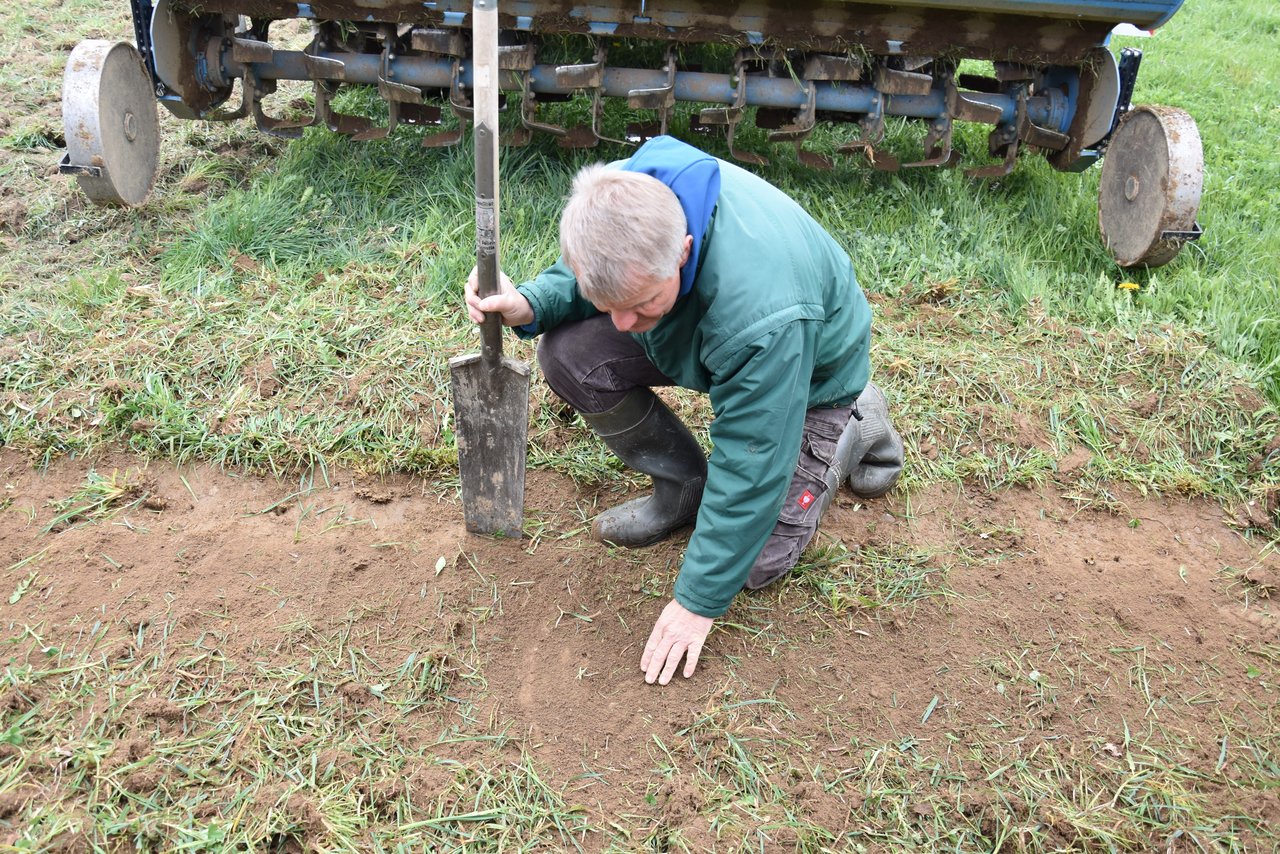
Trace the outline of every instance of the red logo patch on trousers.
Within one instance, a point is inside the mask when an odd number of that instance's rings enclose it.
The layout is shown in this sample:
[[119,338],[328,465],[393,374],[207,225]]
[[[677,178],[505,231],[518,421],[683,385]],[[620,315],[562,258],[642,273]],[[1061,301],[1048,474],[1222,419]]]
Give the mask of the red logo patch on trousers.
[[815,497],[808,489],[798,498],[798,503],[802,509],[806,510],[811,506],[815,499]]

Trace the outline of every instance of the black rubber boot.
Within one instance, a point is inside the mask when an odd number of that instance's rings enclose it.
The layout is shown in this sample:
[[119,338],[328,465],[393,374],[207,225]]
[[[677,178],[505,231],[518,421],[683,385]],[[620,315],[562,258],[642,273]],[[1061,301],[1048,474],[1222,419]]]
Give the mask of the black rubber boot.
[[593,536],[599,540],[634,548],[655,544],[695,520],[706,480],[707,464],[701,448],[686,426],[648,388],[637,388],[629,393],[617,406],[603,413],[583,413],[583,418],[602,438],[610,449],[629,467],[652,477],[654,490],[652,495],[624,503],[599,515],[593,525]]

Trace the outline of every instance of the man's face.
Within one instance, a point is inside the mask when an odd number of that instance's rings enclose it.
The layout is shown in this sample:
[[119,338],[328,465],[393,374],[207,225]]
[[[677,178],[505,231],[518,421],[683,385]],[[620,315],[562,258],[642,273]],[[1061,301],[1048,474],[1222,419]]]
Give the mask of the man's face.
[[609,315],[619,332],[640,333],[651,331],[672,308],[679,294],[680,276],[678,272],[665,280],[633,284],[627,297],[614,304],[597,304],[597,308]]
[[[681,277],[679,267],[672,276],[655,281],[641,280],[631,282],[626,297],[613,304],[595,303],[600,311],[609,314],[619,332],[642,333],[652,330],[665,315],[671,311],[679,295]],[[689,260],[693,237],[686,235],[679,264],[681,268]]]

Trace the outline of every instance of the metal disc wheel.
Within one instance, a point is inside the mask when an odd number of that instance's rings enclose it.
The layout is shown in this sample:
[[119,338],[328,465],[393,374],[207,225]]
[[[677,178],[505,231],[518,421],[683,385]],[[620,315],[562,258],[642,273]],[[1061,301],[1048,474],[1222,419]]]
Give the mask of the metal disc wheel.
[[63,171],[74,174],[82,190],[97,204],[139,205],[146,200],[153,186],[158,166],[159,128],[151,80],[136,49],[128,43],[85,39],[73,49],[65,70],[63,85],[63,115],[67,154]]
[[212,90],[201,83],[202,75],[197,74],[198,54],[203,55],[204,45],[221,43],[224,37],[234,32],[235,25],[221,15],[192,13],[173,7],[200,5],[191,3],[179,4],[171,0],[157,0],[154,6],[150,26],[152,57],[156,75],[167,91],[161,97],[160,103],[177,117],[189,120],[201,118],[231,95],[232,88],[229,84]]
[[1201,139],[1194,121],[1185,111],[1167,106],[1137,106],[1125,115],[1112,137],[1105,154],[1099,189],[1099,222],[1104,242],[1119,265],[1156,267],[1171,262],[1186,241],[1199,235],[1196,219],[1203,185],[1203,156]]
[[1086,97],[1081,98],[1086,104],[1081,134],[1082,148],[1091,148],[1109,132],[1119,99],[1120,87],[1118,63],[1111,51],[1105,48],[1095,48],[1089,55],[1090,62],[1087,68],[1082,70],[1082,88],[1086,82],[1090,85]]

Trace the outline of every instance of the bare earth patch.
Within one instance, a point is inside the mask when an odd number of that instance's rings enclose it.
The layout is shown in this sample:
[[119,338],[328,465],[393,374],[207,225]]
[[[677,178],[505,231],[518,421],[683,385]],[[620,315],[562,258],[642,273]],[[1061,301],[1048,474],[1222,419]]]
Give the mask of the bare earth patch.
[[[578,824],[525,831],[594,848],[633,844],[697,849],[758,843],[791,848],[842,838],[873,844],[886,812],[885,776],[898,775],[915,794],[893,808],[898,819],[925,828],[948,809],[990,843],[1014,823],[1038,827],[1039,839],[1072,845],[1086,824],[1070,794],[1016,802],[1006,794],[1069,759],[1124,780],[1161,758],[1177,773],[1163,782],[1215,816],[1243,815],[1241,835],[1275,809],[1274,795],[1258,785],[1252,757],[1275,736],[1275,680],[1280,624],[1273,598],[1280,560],[1241,538],[1213,503],[1122,495],[1123,512],[1079,511],[1058,485],[985,494],[947,486],[861,505],[842,497],[803,566],[781,588],[741,597],[711,639],[696,676],[664,688],[644,685],[637,663],[646,634],[669,593],[684,542],[629,553],[587,541],[580,506],[591,500],[562,475],[531,472],[528,514],[539,536],[519,543],[468,536],[453,492],[409,476],[372,481],[342,474],[300,485],[120,456],[58,462],[41,474],[13,451],[2,451],[1,561],[9,675],[2,721],[17,733],[33,708],[63,738],[62,754],[28,738],[0,760],[13,776],[0,813],[0,841],[13,842],[34,804],[58,803],[78,814],[99,810],[108,789],[229,819],[245,808],[278,848],[323,848],[336,839],[368,839],[397,826],[463,833],[498,771],[532,773]],[[146,488],[109,512],[46,532],[57,502],[83,489],[90,468]],[[220,743],[222,765],[189,777],[211,740]],[[310,720],[276,732],[267,717],[292,711]],[[265,741],[276,745],[279,767],[259,767]],[[96,756],[98,786],[72,771]],[[54,661],[83,668],[73,689]],[[354,814],[336,817],[338,791]],[[233,807],[231,791],[251,793]]]

